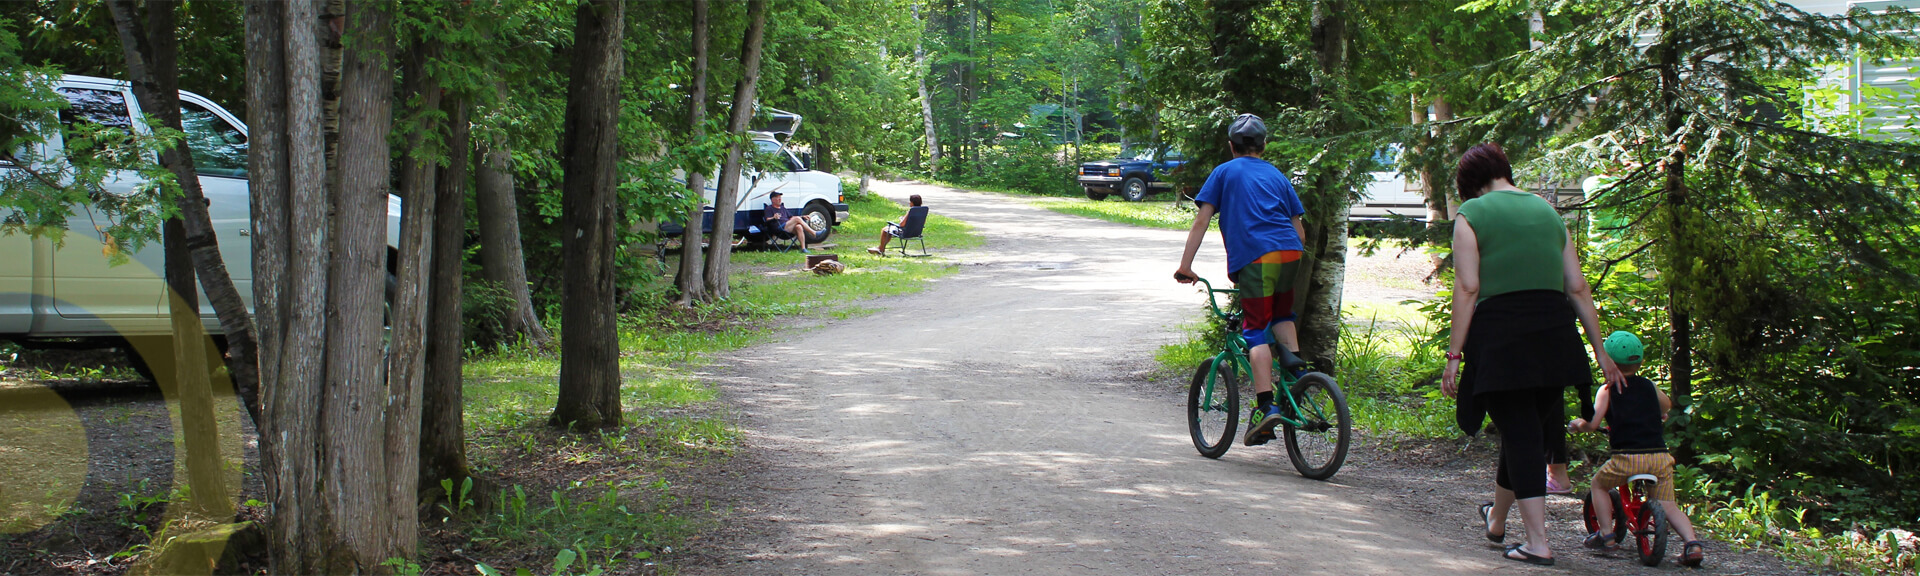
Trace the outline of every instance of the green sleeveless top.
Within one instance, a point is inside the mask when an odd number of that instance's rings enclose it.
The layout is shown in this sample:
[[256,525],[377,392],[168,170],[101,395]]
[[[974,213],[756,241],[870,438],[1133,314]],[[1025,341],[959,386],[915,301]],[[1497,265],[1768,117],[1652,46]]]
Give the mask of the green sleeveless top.
[[1496,190],[1466,201],[1459,208],[1459,215],[1469,221],[1477,239],[1480,262],[1481,289],[1477,303],[1502,294],[1527,290],[1565,291],[1563,253],[1567,232],[1556,210],[1545,200],[1530,193],[1508,190]]

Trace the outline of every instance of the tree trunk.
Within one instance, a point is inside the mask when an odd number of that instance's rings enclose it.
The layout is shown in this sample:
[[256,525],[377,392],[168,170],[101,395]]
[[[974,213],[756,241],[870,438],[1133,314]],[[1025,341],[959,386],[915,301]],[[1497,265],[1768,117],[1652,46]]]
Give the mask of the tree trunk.
[[[206,242],[211,249],[214,269],[225,279],[192,157],[184,140],[161,152],[161,164],[171,172],[182,190],[177,201],[182,213],[164,224],[165,277],[173,298],[169,298],[172,330],[172,374],[156,373],[180,402],[179,413],[192,498],[189,508],[223,522],[235,513],[224,478],[213,390],[205,347],[208,343],[200,319],[194,263],[195,242]],[[129,0],[114,0],[108,4],[141,109],[170,129],[182,129],[178,91],[176,0],[150,0],[145,30],[136,27],[137,6]],[[225,288],[238,299],[229,278]],[[248,338],[248,330],[242,327],[239,336]]]
[[[482,274],[485,279],[506,289],[513,299],[513,310],[506,319],[505,328],[509,335],[520,335],[543,350],[550,346],[552,338],[540,321],[532,306],[522,250],[510,149],[506,136],[496,133],[475,173],[476,190],[475,196],[481,247]],[[504,85],[499,85],[499,101],[504,103],[506,94]]]
[[[418,484],[423,386],[425,377],[426,318],[433,250],[437,196],[435,183],[436,167],[428,148],[428,135],[441,131],[441,123],[424,113],[440,110],[440,82],[426,70],[430,60],[438,58],[439,42],[412,37],[402,54],[403,104],[410,106],[403,115],[412,121],[399,177],[403,208],[398,258],[394,265],[394,292],[388,317],[391,355],[386,363],[384,459],[386,470],[386,509],[401,517],[386,524],[390,546],[411,556],[417,538]],[[384,201],[378,214],[383,224],[386,211]]]
[[[1297,301],[1303,302],[1298,326],[1303,357],[1315,364],[1318,370],[1331,374],[1337,373],[1337,347],[1342,326],[1341,311],[1348,238],[1348,224],[1345,214],[1351,195],[1344,187],[1346,171],[1352,166],[1315,167],[1313,178],[1314,194],[1320,209],[1310,206],[1310,214],[1326,221],[1310,227],[1306,246],[1312,262],[1306,295]],[[1314,110],[1328,111],[1345,97],[1349,64],[1348,57],[1347,3],[1336,0],[1323,0],[1315,4],[1312,21],[1312,34],[1320,68],[1327,81],[1317,82],[1313,92]],[[1328,135],[1345,131],[1337,111],[1326,128]]]
[[[448,116],[448,163],[435,178],[435,209],[430,284],[432,288],[428,302],[425,379],[423,385],[419,472],[419,483],[430,490],[441,480],[451,479],[456,487],[472,474],[464,449],[462,358],[465,340],[462,331],[462,293],[465,226],[465,186],[470,149],[469,103],[456,96],[442,105]],[[459,494],[448,494],[448,501],[453,501]]]
[[[681,256],[675,281],[679,294],[678,305],[687,306],[706,299],[702,274],[704,195],[706,172],[711,166],[687,166],[687,181],[686,190],[693,203],[686,216],[682,240]],[[693,0],[692,48],[694,53],[689,111],[690,142],[698,142],[704,139],[708,74],[709,18],[707,0]]]
[[[936,130],[936,122],[931,101],[931,94],[928,87],[927,78],[932,72],[926,65],[926,55],[922,42],[916,41],[914,57],[918,84],[918,91],[926,145],[929,153],[927,171],[930,176],[938,174],[939,166],[942,155],[939,141]],[[920,17],[917,3],[914,7],[915,18]]]
[[[1685,181],[1686,145],[1680,134],[1686,122],[1679,107],[1679,63],[1674,39],[1665,37],[1659,51],[1662,109],[1666,111],[1666,126],[1670,152],[1663,160],[1665,219],[1668,232],[1662,244],[1665,254],[1660,272],[1669,289],[1669,311],[1671,346],[1669,361],[1669,383],[1673,404],[1670,420],[1679,430],[1675,457],[1683,462],[1693,462],[1693,442],[1686,410],[1691,403],[1693,367],[1691,352],[1691,320],[1686,296],[1692,280],[1693,248],[1687,186]],[[1672,35],[1672,26],[1665,26],[1663,34]]]
[[[712,249],[703,274],[709,299],[723,300],[729,297],[730,253],[732,232],[741,170],[742,144],[736,143],[730,146],[720,173],[715,203],[714,229],[710,241]],[[754,112],[754,102],[762,56],[767,16],[767,0],[749,0],[747,7],[749,22],[742,44],[742,75],[736,85],[727,132],[736,135],[743,135]]]
[[618,128],[622,66],[623,0],[594,0],[578,5],[565,118],[562,249],[564,254],[564,292],[562,307],[562,354],[558,400],[549,424],[577,431],[615,427],[621,424],[619,355],[616,320],[613,260],[615,241]]
[[327,195],[327,144],[321,86],[323,62],[321,0],[257,0],[247,5],[247,30],[250,130],[249,171],[254,227],[256,313],[262,326],[262,418],[259,436],[267,496],[273,509],[268,538],[274,573],[316,573],[325,569],[330,530],[323,520],[328,501],[321,487],[321,444],[320,413],[322,405],[326,319],[324,309],[330,240],[327,224],[332,199]]
[[[381,370],[383,331],[381,325],[385,286],[387,191],[390,185],[390,134],[392,123],[393,67],[390,57],[395,48],[390,4],[363,1],[347,6],[346,37],[339,91],[338,184],[330,193],[335,211],[330,225],[330,260],[326,285],[325,391],[321,411],[323,518],[327,542],[324,572],[362,572],[378,570],[380,563],[391,557],[412,558],[417,524],[412,504],[395,509],[390,494],[412,494],[417,470],[399,465],[415,463],[417,439],[409,437],[399,461],[389,460],[392,435],[418,425],[418,403],[405,408],[389,406],[389,384]],[[416,322],[394,313],[396,327]],[[396,367],[414,360],[398,355],[390,360]],[[395,333],[396,344],[405,346],[406,335]],[[394,391],[412,396],[418,391]]]

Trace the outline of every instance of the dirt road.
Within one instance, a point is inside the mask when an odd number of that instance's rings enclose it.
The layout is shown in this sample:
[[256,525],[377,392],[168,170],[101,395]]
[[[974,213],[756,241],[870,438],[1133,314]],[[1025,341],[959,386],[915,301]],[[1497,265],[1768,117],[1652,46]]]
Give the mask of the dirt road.
[[[962,268],[918,295],[886,301],[882,313],[792,334],[789,340],[747,349],[721,361],[723,388],[741,408],[748,442],[766,449],[768,471],[751,477],[768,496],[750,515],[770,529],[765,538],[739,542],[736,561],[712,568],[713,573],[850,574],[1177,574],[1232,571],[1310,573],[1431,573],[1480,574],[1511,567],[1489,554],[1436,545],[1423,530],[1403,528],[1393,512],[1359,503],[1343,477],[1324,483],[1302,479],[1286,464],[1278,443],[1258,449],[1237,447],[1219,462],[1197,457],[1173,396],[1141,388],[1155,348],[1180,336],[1180,324],[1194,319],[1199,295],[1169,279],[1185,235],[1066,216],[997,196],[898,183],[876,187],[889,198],[921,193],[935,212],[972,223],[988,242],[978,250],[946,255]],[[1195,271],[1224,280],[1222,249],[1210,242]]]
[[[946,256],[961,268],[920,294],[879,301],[876,315],[788,332],[784,341],[752,347],[720,359],[713,374],[740,417],[748,449],[731,482],[741,503],[718,533],[694,545],[705,557],[684,570],[694,574],[1402,574],[1475,574],[1556,571],[1580,574],[1635,572],[1623,558],[1593,558],[1571,548],[1576,527],[1554,527],[1561,567],[1545,570],[1500,559],[1497,549],[1478,537],[1472,510],[1492,475],[1472,463],[1412,472],[1362,448],[1330,483],[1297,476],[1277,442],[1261,448],[1236,447],[1218,462],[1196,455],[1183,422],[1184,394],[1145,380],[1156,347],[1182,336],[1181,324],[1197,317],[1202,301],[1193,289],[1171,281],[1185,232],[1140,228],[1057,214],[1011,198],[912,184],[879,184],[879,193],[897,199],[920,193],[934,212],[968,221],[988,240],[982,248]],[[1197,273],[1224,280],[1224,264],[1216,236],[1203,247]],[[1554,513],[1566,522],[1579,510],[1563,498]],[[842,250],[863,250],[864,239],[850,234]],[[1457,462],[1491,460],[1483,453],[1446,457]],[[1740,562],[1718,566],[1756,573]]]

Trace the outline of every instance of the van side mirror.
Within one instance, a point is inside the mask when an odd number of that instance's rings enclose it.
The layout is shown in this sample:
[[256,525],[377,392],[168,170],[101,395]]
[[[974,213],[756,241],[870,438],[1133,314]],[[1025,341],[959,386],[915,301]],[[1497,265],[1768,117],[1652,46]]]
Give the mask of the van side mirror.
[[813,155],[809,152],[799,152],[796,155],[801,165],[795,167],[795,171],[806,171],[810,170],[814,163]]

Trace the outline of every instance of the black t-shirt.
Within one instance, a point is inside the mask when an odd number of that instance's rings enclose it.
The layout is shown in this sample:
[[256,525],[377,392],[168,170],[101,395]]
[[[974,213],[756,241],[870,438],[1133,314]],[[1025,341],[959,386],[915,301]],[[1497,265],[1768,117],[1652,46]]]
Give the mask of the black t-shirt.
[[1610,434],[1610,450],[1616,454],[1662,453],[1667,451],[1663,435],[1662,411],[1656,386],[1648,379],[1638,376],[1629,376],[1626,380],[1625,392],[1615,391],[1611,393],[1606,419]]

